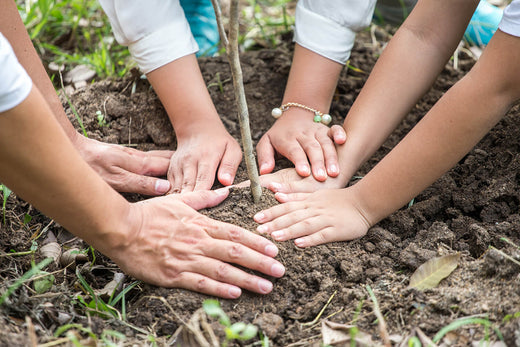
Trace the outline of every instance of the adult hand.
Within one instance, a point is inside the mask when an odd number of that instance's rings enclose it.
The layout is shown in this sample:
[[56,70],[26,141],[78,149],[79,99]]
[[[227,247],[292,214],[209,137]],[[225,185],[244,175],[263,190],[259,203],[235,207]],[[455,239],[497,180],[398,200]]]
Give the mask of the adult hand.
[[346,135],[342,126],[335,125],[330,128],[320,123],[313,122],[311,112],[297,108],[289,108],[261,138],[256,148],[260,170],[260,174],[271,173],[275,165],[275,154],[277,153],[285,157],[294,163],[296,171],[301,177],[308,177],[311,173],[317,181],[325,181],[328,176],[337,177],[340,172],[335,144],[342,145],[346,140]]
[[171,159],[167,177],[172,184],[170,192],[176,193],[210,189],[214,182],[216,171],[219,182],[226,186],[232,184],[238,167],[242,158],[242,152],[239,144],[225,129],[221,122],[206,121],[195,123],[189,127],[184,127],[181,132],[177,133],[177,148]]
[[224,298],[238,298],[241,294],[241,288],[257,293],[266,294],[272,290],[273,284],[269,281],[228,264],[232,263],[276,277],[281,277],[285,271],[284,266],[272,258],[277,255],[278,250],[276,246],[264,237],[250,232],[237,226],[213,220],[195,210],[216,205],[227,197],[229,190],[224,188],[216,191],[202,191],[164,196],[143,201],[133,204],[129,216],[134,219],[129,224],[135,226],[122,247],[109,249],[105,252],[127,273],[149,283],[166,287],[178,287]]
[[357,200],[351,187],[345,189],[337,189],[321,190],[314,193],[296,193],[292,194],[276,193],[277,199],[284,203],[257,213],[253,219],[259,223],[264,223],[257,228],[258,232],[271,235],[277,241],[284,241],[292,239],[297,247],[307,247],[337,241],[351,240],[365,235],[371,225],[364,216],[363,211],[356,205]]
[[116,190],[120,192],[124,192],[137,193],[152,196],[165,194],[170,188],[170,184],[167,180],[156,178],[160,176],[166,176],[169,164],[173,151],[167,151],[165,150],[144,152],[130,148],[118,145],[100,142],[83,136],[78,134],[73,141],[76,148],[87,163],[111,186]]

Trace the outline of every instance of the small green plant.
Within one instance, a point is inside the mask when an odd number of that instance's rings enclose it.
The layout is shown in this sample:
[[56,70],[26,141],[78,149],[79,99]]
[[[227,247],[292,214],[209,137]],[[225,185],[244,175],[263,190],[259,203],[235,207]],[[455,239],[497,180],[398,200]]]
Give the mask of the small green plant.
[[2,216],[3,224],[5,225],[6,222],[5,219],[6,206],[7,200],[10,194],[11,194],[11,190],[6,186],[2,184],[0,184],[0,191],[1,191],[3,196],[2,211]]
[[223,346],[227,346],[230,341],[235,340],[243,341],[251,339],[258,335],[258,329],[255,325],[247,324],[243,322],[239,322],[231,324],[230,320],[228,316],[223,310],[220,305],[219,301],[210,299],[208,299],[203,302],[203,308],[207,315],[219,319],[220,324],[222,324],[224,328],[226,336],[226,340],[224,341]]
[[443,328],[436,334],[432,340],[435,344],[436,343],[440,342],[443,337],[449,332],[460,328],[464,326],[471,325],[479,325],[483,326],[485,330],[485,334],[484,338],[485,342],[490,340],[490,328],[494,331],[497,337],[503,342],[504,340],[503,336],[499,329],[492,324],[487,317],[463,317],[452,322]]
[[[85,307],[87,314],[94,314],[102,318],[108,319],[109,318],[115,318],[122,321],[126,321],[126,294],[136,286],[139,282],[137,280],[125,288],[117,295],[115,295],[117,287],[115,288],[107,302],[106,302],[98,295],[94,291],[81,274],[78,267],[76,270],[76,274],[84,291],[90,296],[90,300],[88,303],[80,294],[77,298],[81,305]],[[114,307],[121,301],[121,312]]]
[[52,258],[47,258],[36,264],[33,263],[31,269],[29,270],[13,283],[7,290],[0,298],[0,305],[2,305],[9,296],[17,289],[32,278],[42,272],[42,269],[49,265],[53,260]]
[[100,110],[96,111],[96,117],[98,124],[100,127],[104,127],[108,126],[108,124],[106,120],[105,116]]

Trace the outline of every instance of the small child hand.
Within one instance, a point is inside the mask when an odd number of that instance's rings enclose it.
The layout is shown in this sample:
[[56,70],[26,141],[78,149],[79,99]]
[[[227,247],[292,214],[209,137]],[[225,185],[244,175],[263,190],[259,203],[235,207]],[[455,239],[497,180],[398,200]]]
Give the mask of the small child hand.
[[307,193],[297,193],[291,194],[277,193],[276,196],[278,200],[284,203],[260,212],[253,217],[255,221],[262,224],[256,229],[259,233],[271,235],[275,241],[283,241],[294,239],[295,245],[302,248],[337,241],[343,241],[355,239],[364,236],[371,225],[357,206],[350,187],[345,189],[321,190],[311,194]]
[[290,107],[283,115],[260,140],[257,146],[257,151],[260,170],[260,174],[266,174],[273,171],[275,163],[275,153],[279,153],[294,163],[297,172],[301,177],[306,177],[312,174],[317,181],[324,181],[329,177],[336,177],[340,174],[335,144],[343,144],[346,140],[346,134],[341,126],[336,125],[329,129],[326,125],[312,121],[312,115],[308,111]]

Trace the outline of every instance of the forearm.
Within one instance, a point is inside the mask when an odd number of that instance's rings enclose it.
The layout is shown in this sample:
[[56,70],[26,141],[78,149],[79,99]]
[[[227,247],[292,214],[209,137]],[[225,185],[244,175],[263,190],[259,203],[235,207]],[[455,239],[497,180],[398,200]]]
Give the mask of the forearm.
[[520,58],[520,39],[497,32],[479,61],[467,76],[450,89],[406,137],[372,170],[357,184],[353,187],[357,194],[361,209],[369,222],[373,224],[404,205],[457,163],[500,119],[510,107],[520,96],[520,69],[516,63]]
[[219,118],[199,69],[198,63],[194,54],[189,55],[178,59],[148,73],[147,77],[160,99],[166,110],[178,137],[188,135],[196,130],[197,123],[204,122],[210,119],[220,122]]
[[474,7],[471,3],[462,5],[454,2],[444,6],[451,6],[455,14],[451,16],[440,15],[444,10],[442,1],[420,1],[410,16],[385,48],[363,88],[345,119],[344,126],[347,136],[347,141],[340,154],[340,162],[352,162],[352,167],[357,168],[365,162],[383,143],[392,131],[408,113],[416,103],[429,89],[455,49],[464,31],[465,25],[471,16]]
[[52,112],[65,131],[68,137],[74,142],[77,132],[67,117],[60,100],[34,47],[19,15],[17,7],[13,0],[0,0],[0,8],[3,8],[0,12],[0,30],[10,43],[19,61],[43,95]]
[[293,102],[300,103],[325,113],[329,112],[330,106],[341,70],[343,65],[322,56],[297,44],[296,43],[295,47],[293,60],[282,104],[289,102]]
[[31,93],[21,104],[10,110],[0,114],[0,179],[21,197],[30,202],[45,214],[53,218],[70,231],[104,253],[112,246],[116,247],[126,240],[124,233],[119,233],[120,227],[128,217],[129,203],[106,184],[81,158],[55,119],[38,90],[33,86]]

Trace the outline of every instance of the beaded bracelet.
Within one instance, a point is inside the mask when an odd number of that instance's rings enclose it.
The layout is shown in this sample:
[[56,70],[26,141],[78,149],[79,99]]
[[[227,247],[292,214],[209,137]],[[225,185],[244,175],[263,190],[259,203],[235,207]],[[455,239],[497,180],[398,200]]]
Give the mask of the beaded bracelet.
[[274,108],[271,113],[273,117],[277,119],[282,116],[283,112],[288,110],[291,107],[297,107],[314,113],[313,121],[317,123],[321,123],[327,126],[331,122],[332,118],[329,114],[324,114],[319,111],[299,103],[290,102],[283,105],[279,108]]

